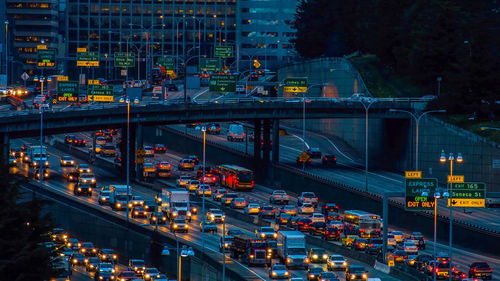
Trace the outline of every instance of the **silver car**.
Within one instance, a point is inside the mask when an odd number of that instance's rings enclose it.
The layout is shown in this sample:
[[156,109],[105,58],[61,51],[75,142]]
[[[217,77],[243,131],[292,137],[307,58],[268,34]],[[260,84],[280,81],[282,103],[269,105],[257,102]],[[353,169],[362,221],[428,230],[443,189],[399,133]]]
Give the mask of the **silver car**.
[[272,266],[269,271],[269,277],[273,279],[286,279],[290,277],[290,273],[284,265],[278,264],[276,264]]

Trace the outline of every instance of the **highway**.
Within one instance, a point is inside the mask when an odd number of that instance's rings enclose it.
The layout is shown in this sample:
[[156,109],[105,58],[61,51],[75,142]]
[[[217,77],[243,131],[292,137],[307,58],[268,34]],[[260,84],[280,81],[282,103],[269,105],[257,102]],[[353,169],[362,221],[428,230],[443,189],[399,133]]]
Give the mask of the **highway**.
[[[80,200],[97,205],[97,192],[94,192],[92,197],[77,197],[73,195],[74,184],[66,182],[62,177],[63,169],[69,168],[60,168],[58,164],[59,160],[63,153],[53,148],[49,147],[52,177],[44,182],[44,187],[54,189],[72,196],[74,196],[75,200]],[[201,232],[199,232],[199,227],[200,219],[197,215],[190,224],[190,231],[186,234],[177,234],[177,237],[182,240],[201,245]],[[98,185],[100,186],[112,184],[123,183],[115,174],[108,171],[97,166],[92,166],[97,178]],[[218,234],[206,234],[206,248],[210,251],[218,252],[219,244],[219,238],[222,231],[222,225],[218,225]],[[230,229],[235,228],[240,229],[250,234],[254,232],[256,226],[229,218],[226,224],[226,229]],[[140,195],[146,200],[154,200],[155,192],[148,188],[142,187],[137,185],[133,185],[133,191],[134,195]],[[398,280],[381,272],[377,271],[365,264],[362,265],[370,271],[370,275],[374,277],[378,277],[384,280]],[[267,280],[268,269],[261,267],[253,267],[248,269],[253,272],[263,280]],[[146,227],[154,227],[149,225],[146,219],[131,219],[137,223]],[[304,270],[292,270],[293,276],[302,277],[306,277]],[[25,163],[18,169],[21,174],[28,175]],[[167,233],[171,236],[170,232],[166,226],[159,226],[158,229],[162,232]],[[107,207],[102,206],[104,212],[116,212]],[[82,159],[76,159],[78,164],[84,162]],[[15,146],[20,146],[21,142],[15,141]],[[337,272],[340,276],[338,277],[343,277],[343,272]],[[352,260],[348,261],[357,264],[362,264]],[[119,212],[121,216],[125,216],[124,212]],[[167,154],[171,157],[178,157],[178,156]],[[265,196],[263,193],[257,196]],[[324,265],[325,270],[327,265]],[[213,203],[218,205],[220,203]]]
[[[500,275],[496,276],[500,270],[500,260],[493,257],[484,256],[480,253],[473,253],[455,248],[454,251],[454,263],[458,264],[458,268],[462,270],[466,270],[469,264],[478,260],[485,260],[492,266],[496,277],[500,278]],[[186,155],[173,154],[169,148],[167,148],[168,153],[162,155],[158,154],[153,158],[145,158],[146,162],[156,163],[160,161],[167,161],[171,163],[173,167],[173,174],[176,175],[187,174],[192,176],[194,173],[184,172],[180,172],[175,168],[180,159]],[[261,204],[268,202],[270,188],[262,186],[257,186],[253,192],[248,192],[240,193],[241,196],[246,198],[248,202],[257,202]],[[101,173],[98,169],[96,172],[99,184],[108,184],[108,181],[115,183],[120,180],[110,173],[107,177],[108,172]],[[143,196],[154,196],[155,192],[153,192],[149,189],[144,189],[138,186],[134,186],[135,192],[141,192]],[[245,226],[244,228],[252,233],[256,227],[239,221],[235,224],[239,226]],[[421,251],[430,255],[432,252],[432,243],[427,238],[427,250]],[[437,244],[438,252],[443,251],[447,251],[447,245],[443,245]],[[164,184],[172,184],[172,181],[157,181],[157,184],[164,186]],[[91,143],[90,134],[80,134],[80,136],[85,136],[87,140],[87,143]],[[72,184],[65,184],[63,181],[60,185],[69,187],[68,193],[70,190],[71,192]],[[208,160],[207,165],[220,164],[209,161]],[[52,186],[54,179],[49,180],[51,186]],[[218,247],[217,242],[216,244],[210,246]],[[104,176],[104,182],[100,179]],[[166,227],[161,229],[167,231]],[[147,145],[154,145],[152,144],[144,143]],[[86,148],[81,148],[86,152]],[[59,153],[53,155],[63,155]],[[290,195],[294,198],[294,193]],[[232,219],[227,222],[231,223]],[[111,157],[107,159],[111,161]],[[292,202],[296,202],[295,198]],[[261,273],[265,275],[266,272]],[[218,241],[216,238],[214,241]]]

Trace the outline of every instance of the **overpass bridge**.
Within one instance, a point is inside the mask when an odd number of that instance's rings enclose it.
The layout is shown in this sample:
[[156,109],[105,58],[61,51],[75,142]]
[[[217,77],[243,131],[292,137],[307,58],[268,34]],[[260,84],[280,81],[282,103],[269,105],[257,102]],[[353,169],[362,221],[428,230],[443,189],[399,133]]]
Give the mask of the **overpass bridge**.
[[[198,101],[194,103],[185,103],[180,101],[154,102],[130,104],[130,126],[131,142],[136,144],[130,146],[130,153],[135,155],[135,149],[143,146],[142,133],[143,126],[149,126],[203,122],[220,122],[243,121],[254,122],[254,136],[257,140],[262,138],[264,142],[262,160],[259,152],[254,155],[256,161],[269,161],[271,150],[273,162],[277,162],[279,153],[279,119],[303,119],[303,98],[256,98],[250,97],[245,98]],[[124,139],[126,139],[127,129],[127,112],[128,107],[126,103],[114,103],[112,104],[99,104],[76,107],[60,108],[44,111],[43,118],[43,134],[47,135],[96,130],[106,128],[120,128]],[[366,111],[363,103],[372,103],[369,112],[369,118],[396,119],[407,119],[410,115],[399,112],[393,112],[389,109],[411,110],[415,104],[425,102],[419,99],[329,98],[307,98],[305,103],[306,119],[348,118],[365,118]],[[41,123],[41,113],[37,110],[23,110],[0,115],[0,145],[2,145],[2,161],[8,164],[9,144],[11,138],[35,137],[40,135]],[[254,145],[254,151],[261,151],[261,142],[256,141]],[[121,142],[122,160],[125,156],[125,142]],[[273,130],[271,135],[271,128],[278,128]]]

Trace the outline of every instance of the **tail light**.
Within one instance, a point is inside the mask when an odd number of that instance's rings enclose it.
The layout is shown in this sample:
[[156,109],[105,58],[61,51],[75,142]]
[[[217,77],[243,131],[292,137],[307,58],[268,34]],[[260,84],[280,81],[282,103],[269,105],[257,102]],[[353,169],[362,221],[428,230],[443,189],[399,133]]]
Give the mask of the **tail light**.
[[439,271],[438,267],[437,269],[436,267],[435,272],[438,273]]
[[336,161],[336,158],[334,158],[334,161]]

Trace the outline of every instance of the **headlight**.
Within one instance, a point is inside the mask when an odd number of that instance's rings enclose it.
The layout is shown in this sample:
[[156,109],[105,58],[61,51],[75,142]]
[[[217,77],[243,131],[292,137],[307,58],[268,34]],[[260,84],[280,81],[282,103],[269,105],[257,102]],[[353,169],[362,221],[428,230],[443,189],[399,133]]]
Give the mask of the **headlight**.
[[176,211],[174,211],[172,215],[174,216],[174,217],[178,215],[178,212]]
[[187,216],[192,216],[192,214],[189,210],[187,213]]
[[311,261],[307,258],[305,258],[304,261],[304,263],[308,263]]
[[318,257],[317,253],[316,255],[315,253],[313,256],[314,259],[317,259]]
[[290,275],[288,274],[290,273],[286,271],[284,274],[286,276]]
[[82,189],[80,187],[76,190],[81,191]]
[[102,197],[102,199],[101,197],[102,201],[106,201],[106,197]]
[[174,223],[173,228],[177,228],[178,226],[179,225],[175,224]]
[[262,232],[261,237],[264,238],[265,236],[264,232],[263,234]]
[[73,263],[77,263],[78,262],[77,259],[73,259]]
[[102,276],[98,276],[100,277],[98,278],[102,280],[104,278]]
[[286,262],[289,263],[291,263],[293,261],[289,258],[287,258]]
[[274,276],[278,275],[277,274],[277,273],[273,271],[272,274]]
[[343,263],[343,266],[347,266],[347,262],[345,260]]
[[184,228],[188,228],[189,227],[186,223],[184,226]]
[[329,257],[325,254],[323,254],[322,258],[325,259],[327,259]]
[[[117,259],[117,255],[113,255],[113,259]],[[114,273],[114,268],[113,271]]]
[[133,213],[136,215],[138,215],[138,212],[136,211]]
[[92,190],[92,188],[87,189],[89,190],[90,193]]
[[156,217],[152,217],[152,218],[155,222],[157,219]]
[[365,279],[367,279],[367,274],[362,274],[362,278]]
[[356,275],[352,274],[351,275],[351,279],[355,279],[356,277]]
[[116,205],[119,209],[121,207],[121,203],[117,203]]
[[277,233],[274,233],[273,236],[275,238],[277,238]]

